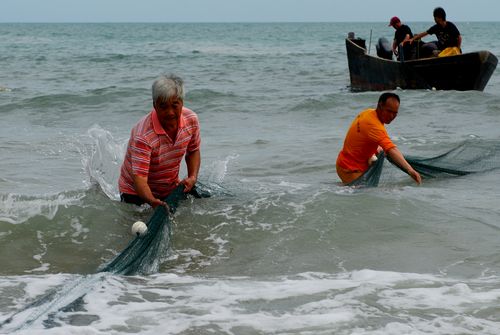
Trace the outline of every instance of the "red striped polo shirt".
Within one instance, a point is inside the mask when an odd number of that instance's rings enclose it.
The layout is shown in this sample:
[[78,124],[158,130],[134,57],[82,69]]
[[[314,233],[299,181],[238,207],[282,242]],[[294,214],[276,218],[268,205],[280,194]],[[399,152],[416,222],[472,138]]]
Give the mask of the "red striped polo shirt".
[[119,192],[124,193],[138,195],[134,188],[133,175],[147,177],[149,186],[154,196],[161,199],[167,196],[179,183],[179,172],[182,160],[185,154],[199,150],[201,141],[199,124],[197,115],[187,108],[183,107],[179,123],[177,135],[174,142],[165,132],[158,119],[157,113],[154,109],[144,117],[133,127],[119,178]]

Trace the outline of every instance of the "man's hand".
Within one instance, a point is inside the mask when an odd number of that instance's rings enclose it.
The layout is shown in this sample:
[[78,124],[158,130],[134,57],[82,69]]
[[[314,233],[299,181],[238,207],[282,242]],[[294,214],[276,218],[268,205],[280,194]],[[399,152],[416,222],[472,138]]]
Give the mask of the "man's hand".
[[422,181],[420,174],[412,168],[410,169],[408,169],[408,174],[409,174],[411,178],[413,178],[418,185],[419,185],[423,182]]
[[168,208],[168,205],[163,201],[159,199],[155,198],[153,200],[149,201],[149,204],[154,208],[156,208],[158,206],[164,206]]
[[184,193],[190,192],[195,185],[197,180],[195,177],[188,177],[184,179],[179,182],[185,186]]
[[161,205],[162,206],[167,206],[167,204],[163,201],[154,197],[149,186],[147,182],[147,177],[139,176],[134,176],[134,187],[139,196],[147,203],[151,205],[154,208]]

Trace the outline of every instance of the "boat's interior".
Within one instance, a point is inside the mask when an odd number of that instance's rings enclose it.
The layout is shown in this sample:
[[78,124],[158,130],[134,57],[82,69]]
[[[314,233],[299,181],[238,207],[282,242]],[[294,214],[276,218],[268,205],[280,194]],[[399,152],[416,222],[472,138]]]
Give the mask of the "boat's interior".
[[[400,50],[399,55],[403,55],[397,57],[393,54],[391,42],[382,36],[378,41],[376,45],[376,50],[377,56],[384,59],[404,61],[405,60],[412,60],[433,57],[432,52],[433,51],[429,51],[422,47],[424,43],[420,40],[416,43],[406,45],[404,49]],[[350,33],[348,38],[355,44],[362,48],[366,50],[366,40],[359,38],[354,38],[354,35]]]
[[[394,57],[401,61],[408,60],[413,60],[417,59],[433,57],[432,50],[427,50],[423,47],[424,43],[420,40],[412,44],[407,44],[403,47],[399,47],[398,57]],[[376,45],[377,55],[379,57],[390,60],[393,60],[392,44],[385,38],[383,37],[378,40]]]

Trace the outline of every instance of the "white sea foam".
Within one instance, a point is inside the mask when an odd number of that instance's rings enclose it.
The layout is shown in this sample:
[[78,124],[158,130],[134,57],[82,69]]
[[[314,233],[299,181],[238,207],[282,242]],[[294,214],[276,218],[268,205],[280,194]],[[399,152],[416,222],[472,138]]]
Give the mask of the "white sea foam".
[[118,200],[120,199],[118,188],[118,182],[121,164],[122,164],[127,142],[124,140],[116,140],[111,133],[98,125],[94,125],[87,132],[94,142],[92,146],[87,151],[83,150],[81,154],[82,163],[89,177],[90,183],[97,183],[105,194],[111,199]]
[[50,267],[50,265],[51,264],[42,262],[43,255],[44,256],[47,252],[47,244],[43,242],[43,232],[41,231],[37,231],[37,239],[43,251],[40,253],[33,256],[33,260],[34,259],[40,263],[40,266],[36,268],[29,270],[24,271],[27,273],[48,271]]
[[[338,274],[316,273],[312,272],[272,278],[229,277],[219,278],[169,274],[160,274],[148,277],[133,277],[105,276],[84,298],[86,311],[59,313],[57,322],[64,322],[62,328],[46,332],[57,334],[59,330],[73,331],[73,327],[63,321],[77,317],[83,320],[82,331],[91,333],[110,332],[114,333],[127,332],[174,334],[196,331],[235,334],[242,331],[264,333],[315,334],[438,334],[467,333],[496,334],[499,324],[495,319],[486,317],[482,314],[495,313],[487,308],[500,298],[500,289],[487,289],[491,285],[498,285],[499,278],[490,277],[467,280],[453,279],[433,275],[362,270]],[[24,282],[29,284],[30,296],[60,284],[68,276],[54,275],[42,281],[48,284],[36,287],[30,278],[24,277]],[[7,284],[0,281],[0,288],[5,289]],[[34,330],[41,329],[39,324]]]
[[71,239],[73,243],[78,244],[82,244],[85,239],[87,238],[87,234],[89,233],[90,229],[83,226],[80,221],[79,218],[71,218],[71,227],[74,231],[71,235],[72,239]]
[[215,161],[211,163],[211,166],[204,168],[209,174],[207,178],[208,182],[215,183],[221,183],[223,182],[228,170],[228,167],[231,161],[238,159],[239,155],[230,155],[221,160]]

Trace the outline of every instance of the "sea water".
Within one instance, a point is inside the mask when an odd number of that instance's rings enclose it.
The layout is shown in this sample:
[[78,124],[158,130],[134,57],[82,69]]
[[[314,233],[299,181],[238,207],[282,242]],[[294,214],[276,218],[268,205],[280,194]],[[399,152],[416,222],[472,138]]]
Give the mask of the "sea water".
[[[60,292],[85,278],[94,278],[71,294],[84,295],[78,308],[58,312],[58,305],[19,332],[31,334],[350,334],[497,334],[500,327],[500,190],[498,169],[467,176],[426,181],[419,187],[401,173],[391,172],[377,188],[360,190],[341,186],[333,166],[348,126],[357,113],[376,104],[380,92],[351,93],[344,40],[350,30],[366,40],[373,55],[377,37],[393,38],[393,30],[384,23],[157,24],[0,24],[0,322],[50,291]],[[186,106],[198,113],[202,131],[200,180],[214,191],[209,199],[189,199],[181,204],[174,218],[172,246],[165,254],[158,273],[134,276],[105,275],[95,279],[96,270],[120,252],[132,237],[129,228],[136,220],[146,221],[152,210],[120,203],[116,181],[131,127],[151,109],[151,84],[160,73],[175,73],[186,79]],[[484,92],[397,90],[402,102],[397,119],[386,128],[403,153],[433,157],[468,140],[500,142],[500,76],[497,69]],[[500,56],[500,23],[459,23],[465,52],[485,49]],[[415,33],[428,29],[430,23],[409,23]]]

